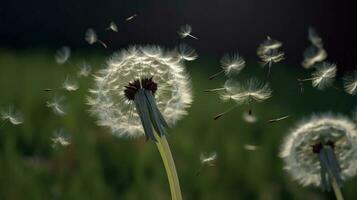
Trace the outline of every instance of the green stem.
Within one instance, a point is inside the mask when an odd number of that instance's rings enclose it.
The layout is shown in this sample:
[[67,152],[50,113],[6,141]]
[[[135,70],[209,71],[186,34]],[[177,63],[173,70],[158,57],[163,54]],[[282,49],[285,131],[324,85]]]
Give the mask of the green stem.
[[341,190],[334,176],[330,173],[332,187],[333,189],[337,200],[344,200]]
[[182,198],[180,186],[179,181],[174,162],[170,149],[170,148],[165,136],[163,136],[159,137],[157,133],[155,133],[155,136],[157,140],[156,144],[157,146],[163,161],[165,169],[167,174],[170,187],[172,200],[182,200]]

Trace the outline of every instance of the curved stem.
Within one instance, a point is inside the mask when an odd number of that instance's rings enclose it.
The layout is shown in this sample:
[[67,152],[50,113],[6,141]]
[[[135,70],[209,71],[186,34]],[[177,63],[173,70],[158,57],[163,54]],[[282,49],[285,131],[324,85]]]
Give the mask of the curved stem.
[[182,198],[180,186],[179,181],[174,162],[170,149],[170,148],[165,136],[163,136],[159,137],[157,133],[155,133],[155,136],[157,140],[156,144],[157,146],[163,161],[165,169],[167,174],[170,187],[172,200],[182,200]]

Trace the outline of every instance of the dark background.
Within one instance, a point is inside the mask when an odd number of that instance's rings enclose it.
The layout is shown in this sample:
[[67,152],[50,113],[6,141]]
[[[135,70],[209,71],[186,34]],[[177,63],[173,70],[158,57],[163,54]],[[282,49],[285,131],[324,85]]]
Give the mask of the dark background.
[[[89,27],[93,27],[101,39],[110,45],[111,50],[137,43],[156,43],[164,45],[173,45],[181,41],[176,32],[180,26],[187,23],[193,26],[193,34],[199,37],[199,41],[189,40],[190,44],[203,54],[220,55],[226,52],[238,51],[249,59],[256,59],[255,51],[259,43],[268,35],[283,42],[285,51],[288,58],[286,62],[293,66],[300,66],[303,51],[308,44],[307,37],[307,30],[310,25],[317,29],[324,41],[326,49],[329,54],[329,60],[336,62],[340,69],[354,68],[357,51],[356,11],[356,6],[346,1],[312,0],[237,0],[203,1],[181,0],[170,1],[148,0],[105,0],[99,1],[89,0],[46,0],[26,1],[13,0],[2,2],[0,10],[0,46],[10,48],[57,48],[62,45],[68,45],[73,48],[87,48],[88,46],[83,39],[85,30]],[[110,21],[115,21],[119,27],[119,33],[104,31]],[[135,13],[139,16],[128,23],[124,19]]]

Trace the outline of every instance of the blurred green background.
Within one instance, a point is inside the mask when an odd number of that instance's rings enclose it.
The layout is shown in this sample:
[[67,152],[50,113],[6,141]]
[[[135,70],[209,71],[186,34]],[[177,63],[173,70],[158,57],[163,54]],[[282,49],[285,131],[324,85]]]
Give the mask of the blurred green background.
[[[67,75],[76,76],[80,64],[85,61],[91,64],[94,71],[104,67],[105,61],[112,52],[75,52],[66,65],[58,65],[53,58],[54,51],[35,49],[18,51],[4,49],[0,51],[0,108],[6,108],[10,103],[24,113],[25,123],[17,126],[6,123],[0,129],[0,199],[141,199],[154,200],[170,198],[169,186],[161,159],[154,143],[143,139],[114,138],[108,129],[95,124],[96,119],[89,114],[89,108],[86,104],[86,96],[93,83],[92,77],[79,78],[80,88],[74,92],[62,91],[61,85]],[[298,67],[281,64],[273,66],[269,82],[273,91],[273,97],[265,102],[251,106],[258,119],[257,123],[246,123],[241,115],[248,110],[248,106],[241,106],[215,122],[212,117],[233,105],[229,103],[222,103],[216,93],[204,93],[203,89],[220,87],[225,81],[224,76],[208,82],[208,77],[219,70],[219,57],[201,54],[198,60],[186,64],[192,79],[195,100],[187,116],[169,131],[168,139],[171,146],[181,184],[184,200],[200,199],[211,200],[222,199],[334,199],[333,193],[324,193],[318,188],[304,188],[294,181],[282,168],[282,161],[278,156],[280,145],[284,137],[297,121],[314,113],[331,112],[350,115],[355,105],[356,99],[339,90],[331,88],[321,91],[311,88],[311,83],[305,83],[303,95],[295,79],[309,77],[309,72]],[[45,104],[55,93],[66,95],[69,113],[63,117],[56,116]],[[51,138],[55,129],[62,128],[72,137],[72,144],[64,147],[51,148]],[[254,62],[250,62],[236,80],[244,80],[253,76],[263,80],[267,71]],[[208,153],[213,151],[218,152],[218,159],[214,166],[201,168],[199,157],[202,152]],[[354,199],[357,195],[357,178],[346,182],[343,191],[346,199]],[[267,120],[291,114],[289,119],[270,125]],[[257,151],[247,151],[244,147],[245,143],[259,146]],[[54,92],[44,92],[44,88],[53,88]],[[341,89],[341,82],[337,81],[335,85]]]

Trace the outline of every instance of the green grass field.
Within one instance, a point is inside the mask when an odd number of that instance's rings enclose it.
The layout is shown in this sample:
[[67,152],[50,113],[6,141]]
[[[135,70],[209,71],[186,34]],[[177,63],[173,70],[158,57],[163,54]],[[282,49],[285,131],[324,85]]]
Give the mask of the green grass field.
[[[170,192],[164,168],[159,154],[153,142],[142,139],[113,138],[108,128],[96,126],[96,119],[89,114],[89,108],[86,104],[86,96],[93,82],[91,77],[80,78],[80,89],[74,92],[66,92],[59,88],[68,74],[75,76],[78,70],[78,65],[85,60],[92,65],[94,72],[104,66],[106,57],[111,53],[74,53],[70,60],[71,64],[59,65],[55,63],[52,51],[40,50],[28,50],[18,51],[2,49],[0,53],[0,107],[5,108],[11,103],[24,113],[24,123],[15,127],[8,122],[0,128],[0,199],[144,199],[149,200],[170,199]],[[191,77],[194,91],[194,102],[187,116],[169,131],[168,139],[172,149],[181,184],[184,200],[251,199],[273,200],[282,199],[334,199],[333,193],[325,193],[318,188],[308,187],[304,188],[294,181],[283,169],[283,162],[278,156],[280,145],[284,137],[297,121],[314,113],[331,112],[350,115],[356,103],[356,98],[333,88],[321,91],[312,88],[310,83],[306,83],[302,95],[296,79],[308,77],[309,72],[299,67],[280,64],[273,67],[269,82],[273,91],[273,97],[265,102],[250,106],[259,120],[255,123],[247,123],[242,118],[242,114],[248,110],[248,106],[241,106],[215,122],[212,117],[233,105],[229,103],[222,103],[216,93],[204,93],[203,89],[219,87],[226,81],[223,76],[209,82],[207,78],[219,69],[219,57],[202,56],[195,61],[186,64]],[[69,108],[68,114],[63,117],[56,116],[45,104],[54,93],[66,95]],[[51,148],[51,139],[53,131],[61,127],[72,136],[71,146]],[[260,67],[257,63],[251,62],[236,79],[243,80],[253,76],[263,80],[267,69]],[[201,167],[199,157],[201,152],[211,152],[217,151],[218,159],[214,167]],[[343,191],[346,199],[354,199],[357,195],[357,177],[346,182]],[[267,120],[291,114],[289,119],[277,123],[269,124]],[[243,148],[245,144],[259,145],[258,151],[248,151]],[[44,92],[44,88],[53,88],[54,92]],[[341,88],[342,84],[339,80],[335,85]]]

